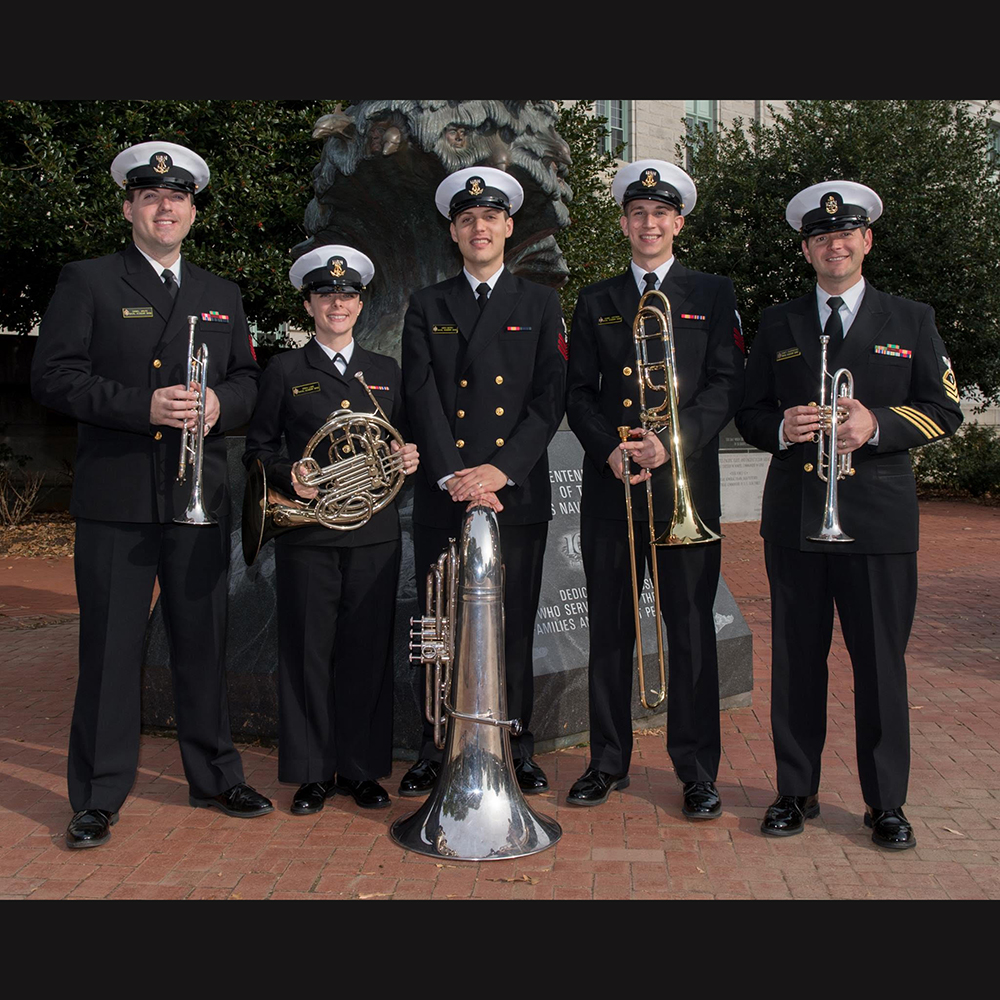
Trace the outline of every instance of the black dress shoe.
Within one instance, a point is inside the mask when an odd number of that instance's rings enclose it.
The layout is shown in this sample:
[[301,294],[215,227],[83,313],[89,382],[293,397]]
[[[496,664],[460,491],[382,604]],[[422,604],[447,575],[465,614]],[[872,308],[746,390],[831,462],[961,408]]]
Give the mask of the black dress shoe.
[[441,763],[433,760],[424,758],[417,761],[404,775],[400,783],[398,794],[404,797],[415,797],[425,795],[433,788],[441,769]]
[[389,796],[385,789],[376,781],[369,779],[357,781],[345,778],[338,775],[335,781],[333,790],[342,794],[351,795],[360,807],[369,808],[383,808],[391,805]]
[[682,811],[685,816],[694,819],[712,819],[721,815],[721,799],[713,781],[695,781],[684,783],[683,788],[683,802]]
[[791,836],[803,832],[804,820],[818,817],[820,810],[817,795],[805,796],[779,795],[768,808],[760,828],[764,834],[778,837]]
[[896,850],[908,849],[916,846],[916,839],[911,825],[903,813],[902,808],[881,810],[866,806],[864,825],[872,830],[872,841],[880,847]]
[[119,813],[98,809],[76,811],[68,825],[65,835],[67,846],[72,849],[95,847],[106,843],[111,837],[110,827],[118,821]]
[[594,768],[588,768],[581,777],[573,784],[567,797],[567,803],[582,806],[594,806],[605,803],[611,791],[628,787],[630,780],[627,773],[619,774],[612,774],[600,771]]
[[333,793],[333,780],[329,781],[304,783],[300,786],[293,797],[290,810],[292,814],[299,815],[313,814],[322,810],[327,797]]
[[228,815],[241,818],[251,818],[267,814],[273,810],[272,802],[245,783],[239,783],[219,795],[207,798],[197,798],[193,795],[189,796],[189,804],[194,807],[205,808],[217,808]]
[[541,793],[549,789],[549,783],[544,772],[531,757],[516,760],[514,764],[514,770],[522,793],[527,794]]

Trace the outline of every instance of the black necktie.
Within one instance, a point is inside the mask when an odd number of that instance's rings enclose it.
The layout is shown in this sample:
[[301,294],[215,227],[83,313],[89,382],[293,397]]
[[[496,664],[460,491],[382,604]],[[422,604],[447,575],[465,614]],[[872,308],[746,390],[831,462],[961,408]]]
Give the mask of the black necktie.
[[644,275],[645,288],[644,293],[656,289],[657,277],[656,272],[649,272]]
[[490,290],[489,283],[483,282],[477,286],[477,297],[480,313],[484,311],[486,307]]
[[170,295],[171,299],[175,299],[178,288],[173,271],[169,269],[165,269],[162,273],[162,277],[163,283]]
[[843,326],[839,311],[844,299],[838,296],[828,297],[827,304],[831,310],[831,314],[824,327],[824,334],[830,337],[828,349],[832,351],[840,347],[844,336]]
[[347,363],[343,356],[339,352],[334,354],[333,360],[339,371],[342,375],[346,371]]

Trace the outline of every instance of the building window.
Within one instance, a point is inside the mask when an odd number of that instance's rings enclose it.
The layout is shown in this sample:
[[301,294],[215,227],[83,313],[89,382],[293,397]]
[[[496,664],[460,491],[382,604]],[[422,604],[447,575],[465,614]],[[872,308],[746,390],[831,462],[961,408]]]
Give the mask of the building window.
[[623,143],[624,147],[619,155],[622,160],[630,160],[630,140],[629,101],[617,100],[595,101],[595,114],[607,118],[607,131],[603,141],[601,152],[613,152]]
[[992,139],[992,158],[994,167],[1000,170],[1000,123],[994,121],[991,125]]
[[[717,101],[711,100],[687,100],[685,104],[685,112],[688,135],[697,142],[698,132],[715,132],[718,114]],[[686,169],[691,171],[691,152],[689,148],[686,159]]]

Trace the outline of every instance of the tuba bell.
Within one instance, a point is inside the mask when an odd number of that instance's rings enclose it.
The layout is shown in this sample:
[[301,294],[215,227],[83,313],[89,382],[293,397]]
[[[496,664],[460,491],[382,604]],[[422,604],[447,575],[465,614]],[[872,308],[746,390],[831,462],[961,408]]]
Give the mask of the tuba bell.
[[[638,578],[631,493],[631,464],[627,450],[622,453],[622,472],[625,492],[640,698],[644,707],[651,710],[661,704],[666,695],[664,643],[659,593],[656,548],[717,542],[723,537],[704,524],[693,503],[682,447],[678,414],[676,363],[671,308],[667,296],[659,290],[650,289],[641,296],[633,325],[640,407],[639,416],[641,429],[655,432],[667,425],[670,431],[669,453],[673,474],[674,503],[671,524],[660,536],[656,535],[652,484],[650,478],[646,480],[651,571],[659,669],[659,685],[652,701],[647,699],[643,663],[640,608],[641,585]],[[663,361],[649,361],[649,341],[662,341]],[[647,406],[645,394],[647,389],[664,393],[664,399],[656,406]],[[617,427],[622,443],[629,440],[631,427]],[[650,334],[646,332],[646,320],[654,320],[658,329]],[[654,382],[654,374],[662,372],[663,382]],[[649,299],[658,300],[659,305],[650,304]]]
[[558,823],[533,811],[525,801],[515,776],[509,736],[521,732],[520,720],[507,718],[504,647],[503,574],[498,525],[493,511],[484,504],[471,504],[465,514],[458,546],[453,539],[428,576],[427,615],[411,620],[411,660],[427,667],[428,716],[435,729],[435,742],[445,750],[440,776],[422,808],[392,823],[390,837],[405,849],[438,858],[477,861],[517,858],[537,853],[557,843],[563,832]]
[[190,432],[185,421],[182,431],[177,481],[181,485],[186,480],[189,461],[194,469],[192,487],[188,504],[182,516],[172,519],[177,523],[199,526],[219,523],[216,518],[204,508],[202,493],[204,440],[205,432],[205,402],[209,357],[207,344],[202,343],[198,351],[194,352],[194,334],[198,319],[197,315],[188,315],[189,333],[186,370],[188,387],[192,382],[199,386],[199,395],[195,425]]
[[[821,350],[821,371],[819,413],[820,429],[816,434],[817,450],[816,473],[827,486],[821,528],[817,534],[807,536],[808,540],[818,542],[843,543],[853,542],[854,538],[843,531],[839,520],[838,481],[854,474],[851,453],[837,455],[837,427],[841,419],[836,402],[844,398],[853,398],[854,377],[848,369],[840,368],[831,375],[828,370],[827,355],[830,337],[824,333],[820,336]],[[827,378],[831,381],[830,405],[826,404],[826,388]]]
[[[360,371],[355,374],[376,407],[375,413],[360,413],[347,409],[333,411],[311,437],[297,463],[299,481],[304,485],[317,487],[319,494],[310,501],[288,498],[268,485],[263,463],[258,458],[249,471],[244,495],[242,525],[242,548],[246,565],[252,566],[264,542],[293,528],[316,525],[342,531],[355,530],[394,500],[405,480],[402,454],[391,450],[392,441],[403,447],[403,438],[390,423]],[[328,462],[324,467],[314,458],[314,452],[324,452]]]

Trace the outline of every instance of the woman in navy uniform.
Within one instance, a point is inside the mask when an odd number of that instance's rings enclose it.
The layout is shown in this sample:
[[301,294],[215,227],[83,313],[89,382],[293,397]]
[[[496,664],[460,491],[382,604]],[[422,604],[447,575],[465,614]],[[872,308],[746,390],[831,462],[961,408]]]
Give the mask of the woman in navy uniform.
[[[763,833],[780,837],[802,833],[804,820],[819,815],[820,764],[826,733],[827,665],[835,602],[854,673],[856,738],[859,777],[874,843],[889,850],[914,847],[917,838],[903,812],[909,773],[909,733],[904,654],[914,614],[917,589],[918,507],[909,449],[953,434],[962,421],[957,384],[930,306],[879,292],[862,277],[862,265],[873,244],[870,226],[882,213],[882,201],[864,184],[835,180],[812,185],[797,194],[787,206],[786,220],[802,237],[802,253],[816,272],[817,286],[803,297],[765,309],[748,361],[746,395],[735,421],[746,442],[772,454],[763,495],[761,526],[772,604],[772,725],[779,794],[762,821]],[[829,336],[827,371],[845,368],[853,375],[853,397],[839,402],[847,417],[837,428],[837,452],[851,457],[852,472],[836,485],[839,523],[851,542],[814,541],[824,521],[827,487],[817,474],[818,399],[824,377],[820,336]]]
[[[458,532],[468,500],[488,502],[497,510],[507,581],[504,598],[507,711],[523,723],[523,732],[510,740],[519,787],[528,795],[548,789],[546,774],[533,760],[534,743],[530,725],[533,703],[533,638],[551,504],[547,448],[565,412],[566,333],[556,290],[514,276],[504,265],[504,250],[524,195],[518,180],[504,171],[479,165],[457,171],[443,179],[434,196],[439,212],[450,221],[450,233],[463,258],[463,270],[453,278],[414,292],[403,323],[402,358],[408,410],[423,458],[424,473],[416,478],[414,497],[414,547],[418,582]],[[434,745],[431,725],[424,720],[420,758],[401,779],[400,795],[420,796],[434,787],[442,755]],[[425,607],[424,587],[418,586],[420,608]]]
[[[229,545],[225,431],[246,424],[255,403],[258,374],[239,287],[190,263],[180,250],[197,214],[193,197],[207,187],[210,171],[202,157],[181,145],[156,141],[130,146],[113,160],[111,174],[126,196],[122,208],[133,238],[120,253],[65,265],[42,322],[32,365],[32,391],[36,400],[78,420],[78,438],[70,512],[76,516],[75,569],[80,611],[79,675],[68,752],[69,800],[75,812],[65,835],[70,849],[105,844],[136,776],[140,729],[140,665],[154,582],[158,579],[170,651],[180,752],[193,806],[217,808],[234,817],[255,817],[271,811],[272,803],[245,783],[241,761],[230,734],[225,673],[225,634]],[[203,447],[203,505],[217,523],[204,525],[178,524],[192,492],[192,477],[177,483],[182,427],[195,425],[198,393],[190,387],[188,316],[196,315],[195,346],[205,343],[209,351]]]
[[[332,793],[351,795],[360,807],[388,807],[390,798],[377,779],[391,771],[393,668],[392,644],[396,589],[400,558],[400,528],[395,502],[391,502],[353,530],[339,530],[314,523],[289,530],[275,538],[279,647],[279,780],[300,783],[290,806],[294,815],[316,813]],[[269,483],[287,496],[311,501],[318,488],[302,484],[300,459],[311,437],[337,409],[377,415],[372,395],[397,433],[405,426],[400,367],[392,358],[366,351],[354,339],[354,327],[365,305],[361,295],[375,272],[371,259],[350,246],[328,245],[304,254],[288,273],[315,325],[315,336],[304,347],[274,356],[261,379],[258,402],[247,435],[244,463],[248,468],[260,458]],[[391,442],[392,451],[401,453],[403,471],[409,475],[419,466],[416,445]],[[315,457],[324,466],[326,455]]]

